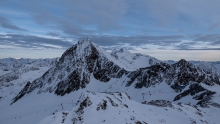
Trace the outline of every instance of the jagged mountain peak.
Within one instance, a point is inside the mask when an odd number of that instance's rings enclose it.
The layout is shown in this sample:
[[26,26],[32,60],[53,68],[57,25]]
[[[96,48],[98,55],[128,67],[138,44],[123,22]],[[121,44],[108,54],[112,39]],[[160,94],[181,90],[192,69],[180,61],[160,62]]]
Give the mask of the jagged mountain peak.
[[114,58],[119,59],[119,57],[123,55],[124,56],[130,55],[133,53],[131,53],[127,50],[125,48],[122,48],[118,49],[113,49],[111,53],[110,53]]
[[191,72],[192,68],[194,70],[196,70],[196,68],[193,64],[189,62],[184,59],[182,59],[173,64],[170,64],[177,70],[181,70],[179,71],[188,70],[188,68]]
[[131,53],[125,48],[123,47],[119,49],[115,49],[111,52],[114,53],[120,53],[127,52]]
[[75,45],[82,48],[83,48],[87,47],[94,44],[95,43],[91,43],[93,42],[89,39],[88,38],[84,39],[80,41],[77,41],[79,42]]
[[189,62],[188,62],[184,59],[182,59],[180,60],[175,64],[179,66],[189,64]]
[[[103,82],[107,82],[112,78],[121,77],[127,71],[122,67],[119,66],[124,66],[118,62],[108,53],[101,48],[100,48],[89,40],[85,38],[85,40],[80,41],[75,45],[74,45],[64,52],[56,66],[47,71],[41,78],[37,79],[25,88],[27,90],[20,92],[20,94],[15,98],[20,98],[26,94],[31,92],[36,89],[38,90],[38,93],[47,92],[53,92],[58,95],[64,95],[73,91],[74,91],[85,88],[86,86],[90,81],[91,74],[92,75],[98,80],[99,80]],[[17,99],[12,100],[15,102]]]
[[127,49],[123,47],[124,48],[119,49],[119,52],[127,52]]
[[84,57],[82,56],[86,56],[86,55],[91,53],[92,51],[96,49],[96,45],[93,43],[88,39],[84,39],[80,41],[76,44],[72,46],[63,53],[60,59],[60,63],[63,63],[65,58],[69,60],[75,58],[79,58],[77,59]]

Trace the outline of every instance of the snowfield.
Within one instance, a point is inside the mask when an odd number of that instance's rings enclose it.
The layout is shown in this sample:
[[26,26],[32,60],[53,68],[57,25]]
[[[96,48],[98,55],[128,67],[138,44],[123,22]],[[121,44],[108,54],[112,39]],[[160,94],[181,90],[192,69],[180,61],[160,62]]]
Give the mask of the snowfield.
[[[81,96],[80,101],[73,109],[59,112],[53,113],[39,122],[39,124],[58,124],[62,123],[66,124],[77,123],[94,124],[105,123],[109,124],[116,123],[120,124],[133,123],[151,124],[160,123],[177,124],[175,123],[183,124],[196,122],[199,123],[214,123],[213,118],[208,117],[204,109],[200,110],[200,109],[190,104],[180,104],[178,105],[170,103],[163,103],[163,105],[166,104],[168,105],[162,106],[152,104],[144,103],[140,103],[132,100],[124,93],[119,92],[117,93],[104,93],[90,92],[86,92]],[[217,118],[216,121],[220,121]]]

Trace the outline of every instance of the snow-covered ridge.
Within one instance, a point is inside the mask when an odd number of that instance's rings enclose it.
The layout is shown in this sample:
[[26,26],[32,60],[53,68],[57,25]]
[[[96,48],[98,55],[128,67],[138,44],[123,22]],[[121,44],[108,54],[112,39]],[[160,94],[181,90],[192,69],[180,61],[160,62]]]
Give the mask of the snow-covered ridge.
[[[81,123],[85,124],[89,124],[93,123],[94,124],[104,123],[113,124],[111,123],[122,124],[130,123],[139,124],[149,124],[162,123],[175,124],[177,123],[182,124],[199,123],[203,124],[216,122],[211,119],[205,111],[205,109],[201,109],[191,104],[173,104],[168,101],[163,100],[159,100],[147,102],[139,103],[131,100],[129,96],[125,93],[117,92],[119,93],[109,93],[89,92],[85,92],[80,98],[78,103],[71,110],[56,112],[41,120],[38,124],[61,124],[59,123],[68,124],[81,124]],[[185,120],[183,121],[176,121],[178,120]],[[175,118],[173,117],[175,114]]]
[[27,82],[31,82],[37,78],[41,77],[48,69],[56,64],[57,60],[57,58],[51,59],[18,59],[10,58],[6,58],[4,59],[0,59],[0,97],[1,97],[0,101],[9,100],[16,96],[23,87],[24,87]]
[[56,62],[59,58],[55,58],[51,59],[48,58],[44,59],[35,59],[23,58],[19,59],[11,58],[2,58],[4,59],[0,59],[0,63],[3,64],[8,65],[12,65],[13,67],[13,64],[31,64],[40,65],[38,66],[43,65],[52,64]]
[[131,53],[124,48],[122,48],[118,50],[113,50],[111,53],[111,55],[123,65],[127,67],[124,68],[129,71],[130,69],[131,71],[136,70],[142,68],[148,67],[157,63],[160,63],[160,61],[155,58],[148,55],[141,54],[137,53]]
[[0,76],[8,72],[12,71],[16,71],[21,68],[25,68],[26,67],[27,69],[28,65],[30,67],[40,67],[51,66],[55,65],[59,58],[47,59],[35,59],[23,58],[19,59],[9,58],[3,58],[5,59],[0,59],[0,72],[1,70]]
[[212,62],[197,61],[190,61],[190,63],[194,64],[196,66],[201,70],[212,72],[217,72],[219,78],[220,80],[220,61]]
[[[4,59],[0,59],[0,87],[5,83],[10,82],[19,78],[22,74],[32,71],[40,70],[40,68],[47,67],[51,67],[55,65],[57,61],[57,58],[51,59],[22,59],[6,58]],[[8,85],[10,84],[5,84]]]

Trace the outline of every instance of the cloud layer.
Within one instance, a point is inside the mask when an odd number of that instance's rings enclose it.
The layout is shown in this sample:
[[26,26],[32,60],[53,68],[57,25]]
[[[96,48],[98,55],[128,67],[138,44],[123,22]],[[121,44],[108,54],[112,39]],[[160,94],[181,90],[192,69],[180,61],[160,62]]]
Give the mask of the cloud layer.
[[42,1],[44,0],[26,1],[9,0],[5,1],[1,1],[0,20],[0,49],[20,49],[44,50],[48,49],[59,50],[64,50],[71,46],[79,40],[87,38],[106,49],[125,47],[130,50],[149,50],[220,50],[220,18],[219,13],[220,9],[219,5],[220,1],[216,0],[209,1],[205,0],[186,0],[182,1],[172,0],[167,1],[161,0],[140,0],[136,1],[132,0],[67,0],[63,1],[55,0]]
[[[104,36],[88,35],[80,37],[79,36],[79,40],[82,40],[86,37],[90,39],[90,40],[106,49],[110,50],[109,49],[125,47],[130,50],[134,49],[138,47],[144,49],[148,49],[148,50],[152,49],[171,50],[220,50],[220,39],[219,41],[220,35],[215,34],[217,35],[199,35],[193,39],[191,40],[181,40],[185,37],[180,35],[164,36],[126,36],[128,37],[122,36],[112,36],[102,35]],[[66,49],[70,47],[78,41],[78,40],[70,40],[69,38],[65,37],[60,37],[59,34],[49,32],[48,34],[49,36],[44,35],[44,36],[23,35],[15,34],[0,34],[0,47],[5,49],[8,48],[16,48],[41,49]]]

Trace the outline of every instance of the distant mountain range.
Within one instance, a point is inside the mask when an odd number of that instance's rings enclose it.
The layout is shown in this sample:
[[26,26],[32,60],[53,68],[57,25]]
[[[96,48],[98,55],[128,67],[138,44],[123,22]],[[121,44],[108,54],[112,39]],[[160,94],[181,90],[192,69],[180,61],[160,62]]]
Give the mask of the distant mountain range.
[[[9,58],[0,60],[0,93],[0,110],[4,108],[6,114],[0,111],[0,122],[9,123],[33,123],[46,124],[63,123],[67,124],[78,123],[133,123],[138,124],[161,123],[185,123],[216,123],[220,121],[218,117],[220,114],[220,62],[211,62],[189,61],[182,59],[178,61],[161,61],[151,56],[135,53],[131,53],[125,49],[113,50],[110,54],[86,38],[66,50],[60,58],[48,59],[18,59]],[[31,118],[33,121],[26,121]],[[32,113],[27,117],[27,113]],[[182,122],[177,120],[185,120]],[[13,119],[20,117],[20,119]],[[54,108],[49,106],[55,106]]]

